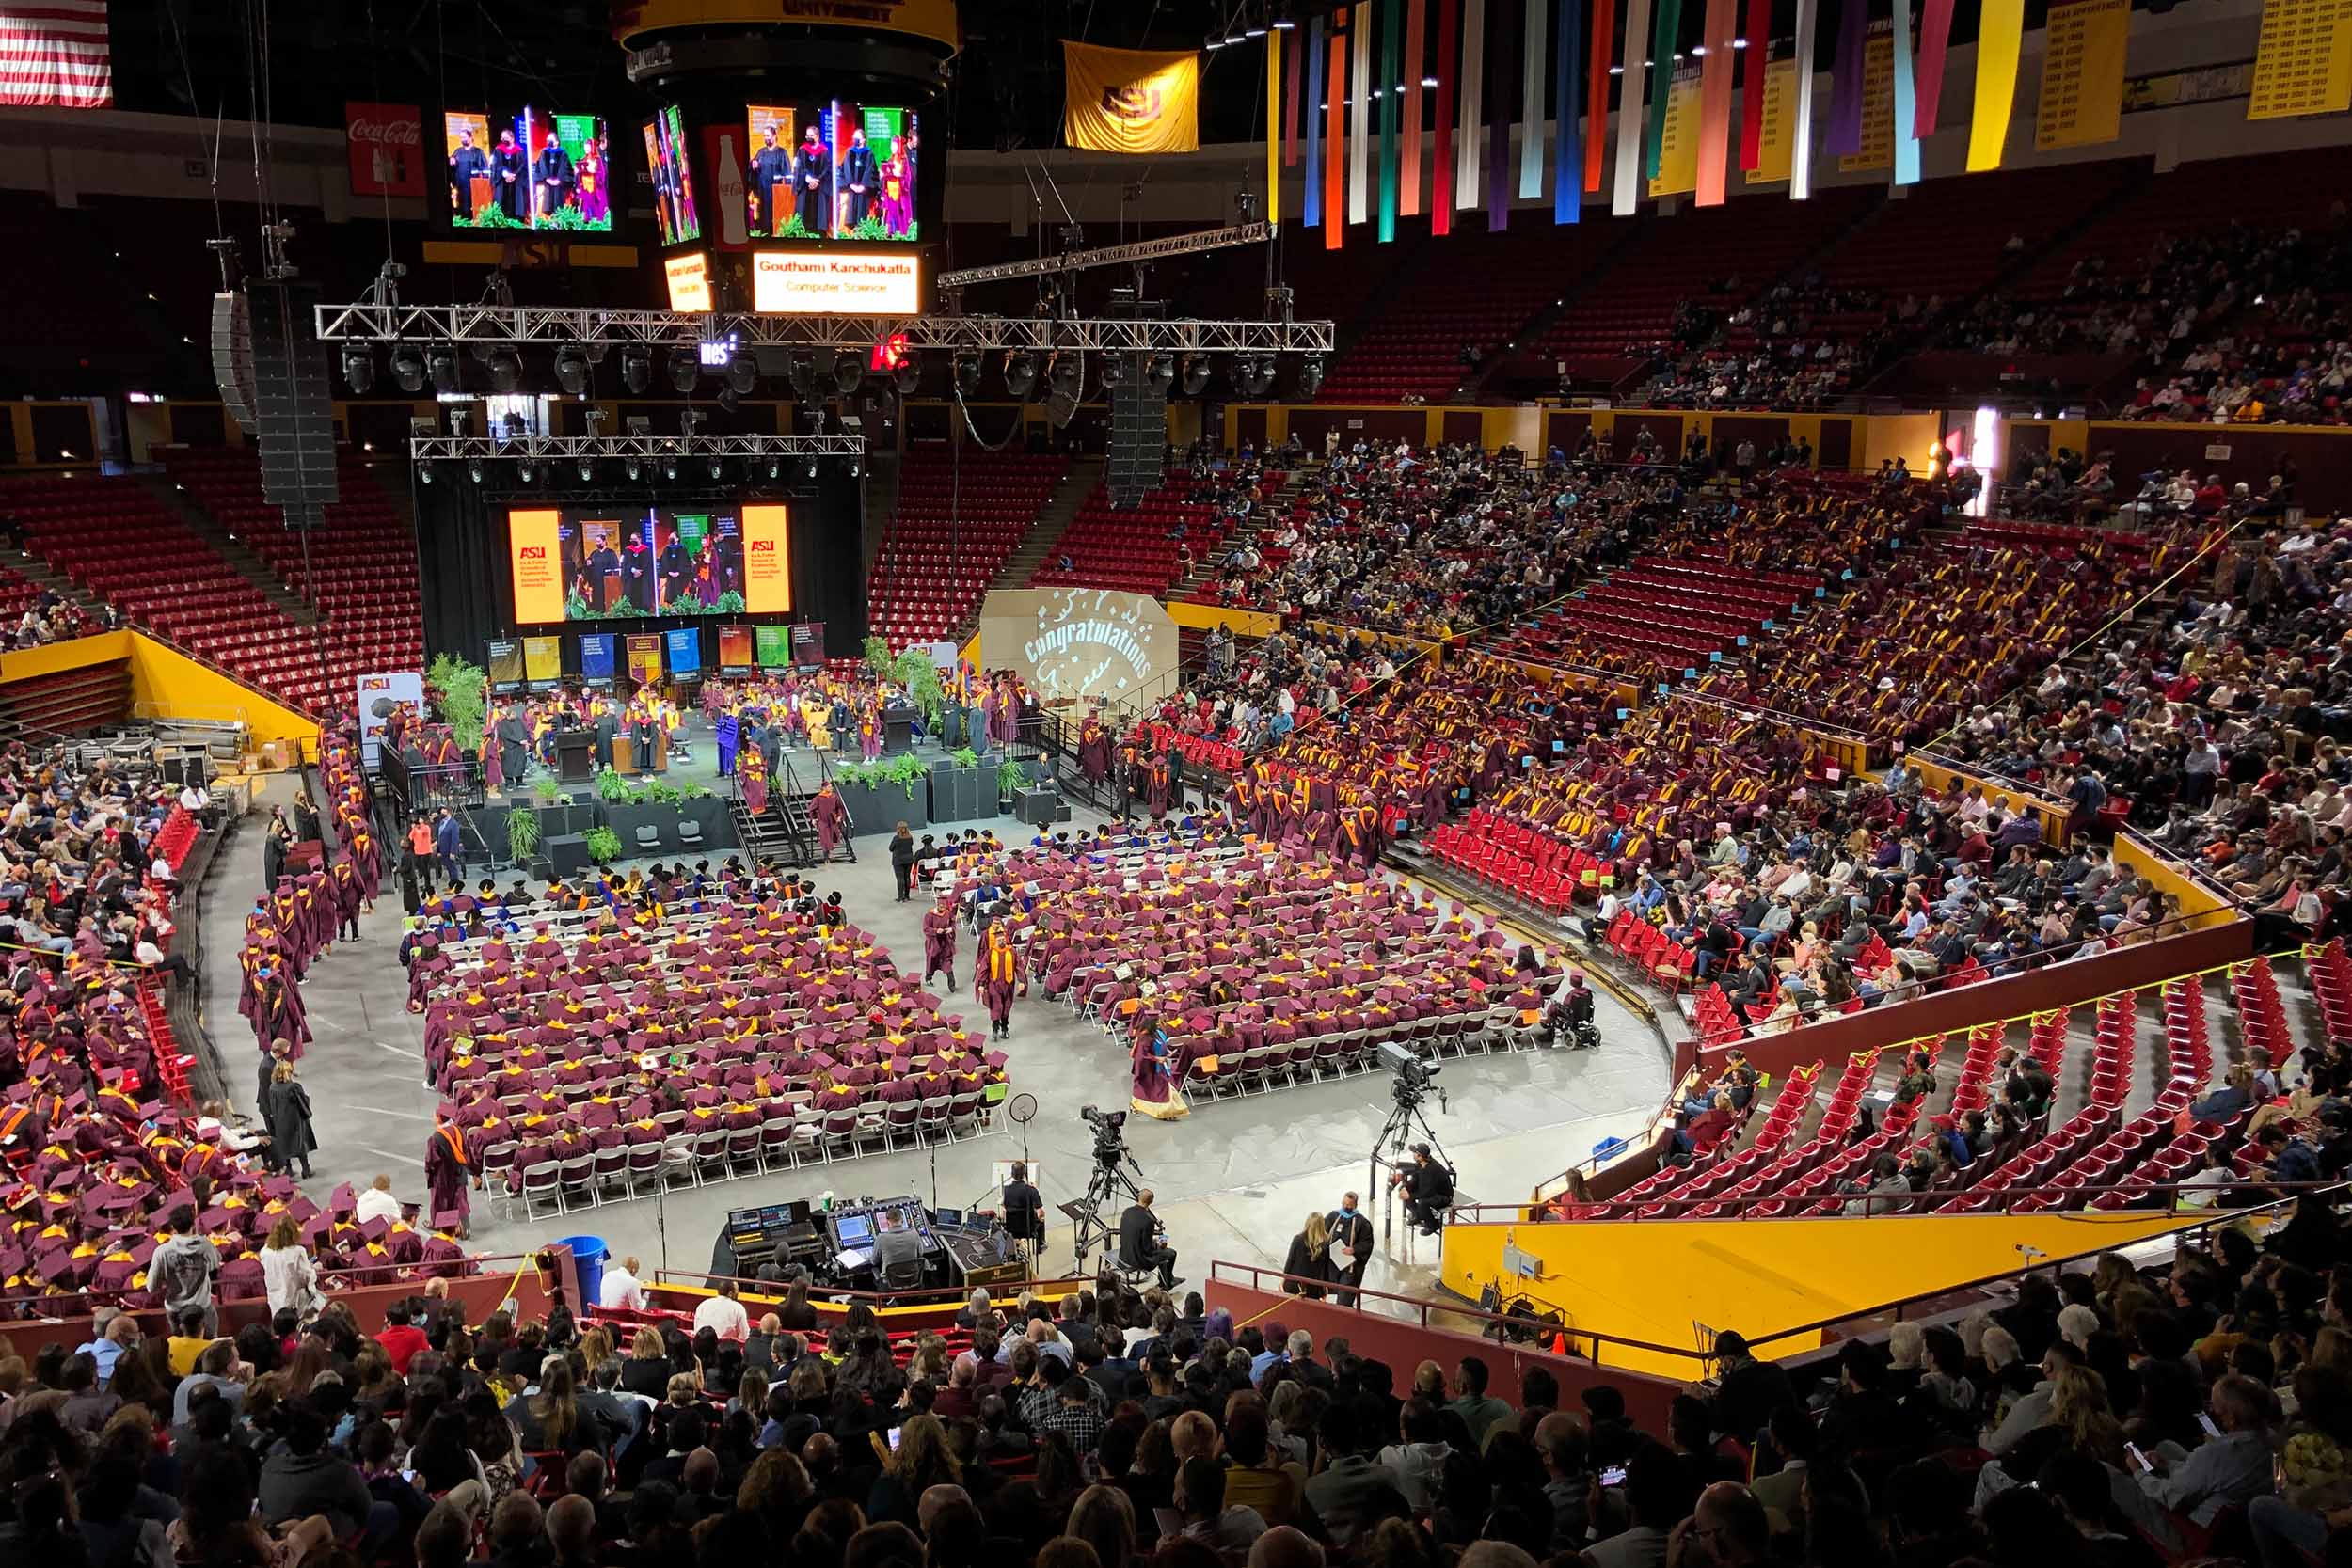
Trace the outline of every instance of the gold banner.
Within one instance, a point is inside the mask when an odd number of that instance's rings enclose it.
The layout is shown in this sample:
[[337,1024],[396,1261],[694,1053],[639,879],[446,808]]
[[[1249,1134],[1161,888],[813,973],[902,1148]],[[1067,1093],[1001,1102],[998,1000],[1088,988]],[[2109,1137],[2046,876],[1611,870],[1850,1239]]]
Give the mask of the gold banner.
[[2266,0],[2260,31],[2248,119],[2253,120],[2342,112],[2352,105],[2352,0]]
[[560,681],[562,672],[561,639],[551,635],[533,635],[522,638],[525,676],[528,681],[534,683]]
[[1659,173],[1647,182],[1647,194],[1653,198],[1696,191],[1697,159],[1701,129],[1701,75],[1697,71],[1677,71],[1670,88],[1661,133]]
[[1198,151],[1199,56],[1195,52],[1150,52],[1111,49],[1065,40],[1065,141],[1075,149],[1120,154],[1142,155]]
[[2036,119],[2036,150],[2044,150],[2113,142],[2120,135],[2130,7],[2129,0],[2077,0],[2050,8]]
[[1743,177],[1747,185],[1788,182],[1791,172],[1798,67],[1793,59],[1773,60],[1765,71],[1757,166]]

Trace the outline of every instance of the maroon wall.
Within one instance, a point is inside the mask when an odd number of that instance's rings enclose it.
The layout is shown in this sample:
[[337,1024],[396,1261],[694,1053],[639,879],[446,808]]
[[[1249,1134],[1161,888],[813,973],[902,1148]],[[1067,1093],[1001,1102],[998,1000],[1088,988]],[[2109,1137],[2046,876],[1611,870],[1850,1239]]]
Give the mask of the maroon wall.
[[1443,413],[1441,436],[1444,442],[1475,445],[1481,444],[1483,434],[1483,418],[1480,410],[1473,409],[1449,410]]
[[1735,450],[1742,439],[1754,442],[1760,453],[1772,444],[1787,438],[1790,427],[1788,417],[1720,414],[1713,419],[1712,429],[1716,451],[1727,454]]
[[1557,447],[1563,451],[1573,456],[1591,423],[1591,414],[1582,410],[1551,410],[1546,416],[1546,439],[1548,446]]
[[1842,418],[1823,418],[1820,421],[1815,465],[1821,469],[1837,470],[1846,469],[1851,466],[1853,452],[1853,420]]
[[[2092,452],[2112,452],[2120,496],[2134,486],[2135,476],[2158,468],[2172,472],[2185,467],[2201,477],[2217,472],[2225,483],[2247,483],[2260,493],[2288,455],[2299,469],[2298,497],[2308,508],[2331,508],[2352,503],[2352,430],[2338,432],[2241,426],[2097,423],[2090,427],[2088,441]],[[2227,458],[2207,457],[2208,447],[2229,449]]]
[[1327,430],[1338,429],[1343,446],[1352,444],[1358,437],[1390,441],[1403,439],[1417,446],[1425,444],[1427,424],[1425,412],[1421,409],[1357,409],[1313,406],[1295,408],[1289,416],[1289,430],[1309,449],[1319,454]]

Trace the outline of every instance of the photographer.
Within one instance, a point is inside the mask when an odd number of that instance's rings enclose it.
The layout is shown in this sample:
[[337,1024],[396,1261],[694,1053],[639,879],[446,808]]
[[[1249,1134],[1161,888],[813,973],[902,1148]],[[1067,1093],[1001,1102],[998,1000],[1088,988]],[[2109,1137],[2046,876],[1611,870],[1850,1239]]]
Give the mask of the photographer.
[[1160,1287],[1168,1291],[1181,1282],[1174,1271],[1176,1253],[1164,1243],[1164,1233],[1152,1206],[1155,1196],[1152,1189],[1144,1188],[1137,1195],[1137,1201],[1124,1211],[1120,1221],[1119,1260],[1123,1267],[1134,1269],[1157,1268]]
[[1454,1200],[1454,1189],[1453,1172],[1435,1159],[1430,1144],[1417,1143],[1411,1146],[1414,1162],[1391,1173],[1391,1186],[1402,1187],[1406,1198],[1407,1220],[1425,1235],[1437,1235],[1441,1229],[1445,1212]]

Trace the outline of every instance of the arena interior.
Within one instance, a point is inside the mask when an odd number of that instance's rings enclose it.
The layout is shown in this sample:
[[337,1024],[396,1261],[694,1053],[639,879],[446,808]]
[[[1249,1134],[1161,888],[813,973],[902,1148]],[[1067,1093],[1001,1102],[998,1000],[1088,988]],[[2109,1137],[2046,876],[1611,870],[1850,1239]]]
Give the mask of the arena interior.
[[2337,0],[660,0],[294,7],[0,0],[0,1561],[95,1568],[1883,1568],[2352,1564],[2352,9]]

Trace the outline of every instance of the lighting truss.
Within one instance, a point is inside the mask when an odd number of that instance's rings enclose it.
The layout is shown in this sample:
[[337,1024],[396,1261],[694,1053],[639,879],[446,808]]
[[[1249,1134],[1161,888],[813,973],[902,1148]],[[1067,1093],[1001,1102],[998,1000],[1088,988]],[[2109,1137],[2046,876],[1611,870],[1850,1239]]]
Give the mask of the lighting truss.
[[1062,320],[977,315],[864,316],[797,316],[742,313],[692,314],[662,310],[362,303],[317,307],[318,336],[325,341],[496,345],[643,345],[650,348],[689,347],[732,336],[738,347],[821,348],[863,354],[890,335],[903,333],[909,349],[970,352],[1074,350],[1125,353],[1331,354],[1336,335],[1332,321],[1178,320]]
[[787,459],[863,458],[868,444],[858,433],[803,436],[744,435],[642,435],[571,436],[526,436],[501,437],[433,435],[412,436],[409,452],[414,461],[453,460],[462,462],[516,461],[544,463],[631,459],[649,461],[698,458]]
[[940,274],[935,281],[941,290],[961,289],[992,282],[1153,260],[1257,243],[1272,239],[1273,226],[1260,222],[1184,235],[1178,235],[1025,261],[955,270]]

